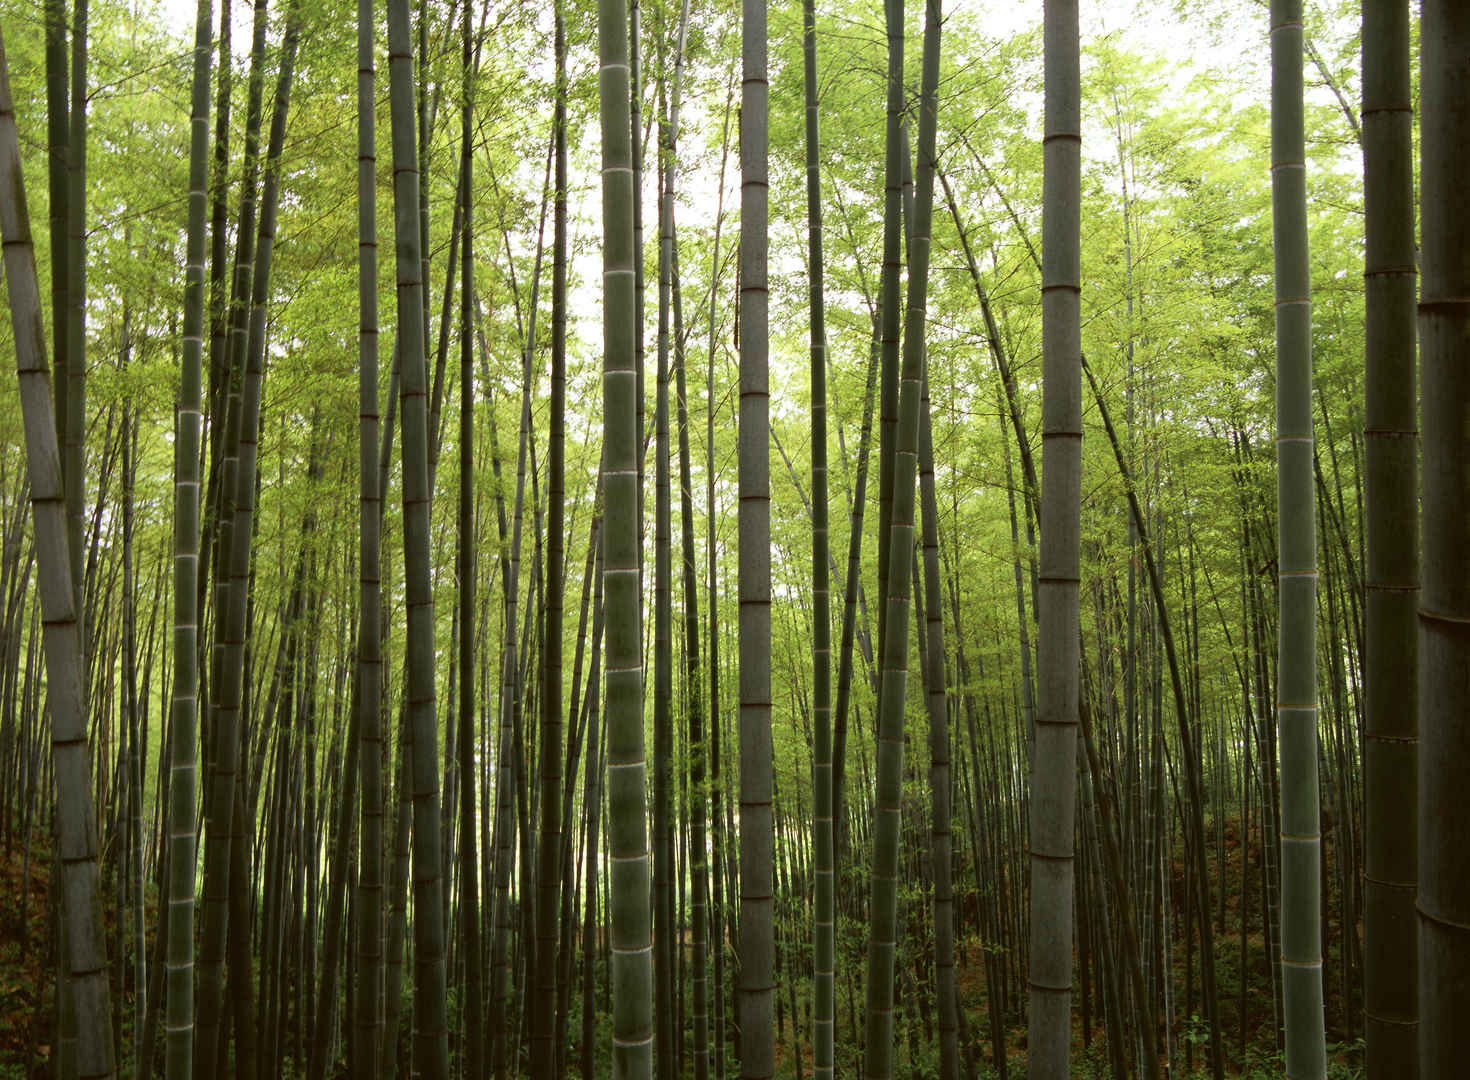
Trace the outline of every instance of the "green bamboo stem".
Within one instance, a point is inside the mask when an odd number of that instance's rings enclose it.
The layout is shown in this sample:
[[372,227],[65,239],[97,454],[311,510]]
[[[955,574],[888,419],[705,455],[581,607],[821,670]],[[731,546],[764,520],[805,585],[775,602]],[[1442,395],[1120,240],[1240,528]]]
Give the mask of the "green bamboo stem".
[[182,360],[176,425],[174,531],[174,669],[169,746],[168,901],[166,1069],[169,1080],[187,1080],[191,1076],[194,1029],[195,796],[197,780],[198,683],[198,590],[204,264],[212,7],[211,0],[200,0],[197,10],[193,65],[188,226]]
[[835,1057],[835,916],[830,611],[828,499],[826,352],[825,306],[823,288],[823,254],[815,0],[803,0],[803,61],[805,108],[805,154],[808,237],[808,281],[810,321],[813,643],[813,841],[815,868],[813,931],[813,1080],[831,1080]]
[[412,729],[413,747],[408,765],[413,807],[414,1061],[430,1080],[447,1080],[448,1046],[438,747],[434,670],[434,607],[430,581],[430,513],[428,395],[425,348],[419,158],[414,119],[414,76],[408,0],[392,0],[387,6],[397,274],[398,337],[402,368],[400,415],[403,474],[404,558],[407,623],[407,726]]
[[904,0],[884,0],[887,55],[883,241],[883,257],[879,296],[878,329],[880,361],[879,387],[878,584],[878,657],[886,655],[886,627],[889,578],[894,451],[898,408],[902,316],[901,297],[904,242],[901,154],[905,100],[903,81],[904,49]]
[[460,393],[458,546],[457,556],[459,643],[459,692],[456,740],[461,793],[459,813],[459,908],[464,986],[462,1018],[462,1067],[469,1080],[483,1080],[487,1066],[482,1018],[485,1014],[477,844],[475,730],[478,709],[476,659],[477,536],[474,457],[475,425],[474,325],[475,301],[473,210],[474,206],[473,137],[475,60],[471,33],[472,5],[465,3],[461,10],[461,74],[462,78],[460,187],[462,211],[460,266]]
[[554,11],[554,46],[556,74],[556,100],[554,108],[555,175],[553,189],[553,252],[551,380],[545,630],[543,658],[544,684],[541,696],[540,793],[540,822],[537,876],[537,965],[532,1006],[531,1054],[533,1075],[548,1075],[554,1068],[554,1033],[560,884],[562,757],[562,630],[564,599],[563,559],[566,331],[567,311],[567,85],[564,16],[559,2]]
[[372,0],[357,0],[357,39],[359,366],[359,622],[356,676],[362,800],[357,907],[357,975],[354,1068],[358,1080],[376,1078],[381,1022],[379,1003],[383,985],[383,820],[384,814],[382,693],[383,668],[381,634],[381,532],[383,492],[378,482],[379,431],[377,254],[374,9]]
[[86,418],[86,244],[87,78],[88,0],[73,0],[72,15],[68,151],[67,169],[66,226],[67,262],[66,266],[67,300],[65,426],[62,436],[62,471],[66,492],[69,548],[82,653],[80,659],[84,707],[90,694],[87,614],[83,545],[83,519]]
[[[683,322],[679,289],[674,289],[674,339],[681,502],[682,566],[685,633],[685,683],[687,698],[689,773],[689,826],[691,901],[693,1068],[695,1080],[707,1080],[710,1064],[709,984],[708,975],[709,928],[709,890],[707,851],[706,721],[703,698],[703,671],[700,663],[698,582],[695,545],[689,414]],[[675,232],[672,246],[674,279],[678,281],[677,236]]]
[[919,446],[919,469],[924,577],[924,629],[923,678],[929,722],[930,783],[933,940],[940,1049],[940,1077],[946,1080],[959,1079],[959,1035],[963,1020],[956,984],[955,955],[956,926],[952,860],[950,732],[939,558],[939,529],[928,372],[921,390]]
[[742,0],[742,82],[740,135],[741,197],[739,344],[738,552],[739,772],[739,943],[740,969],[738,990],[742,1080],[767,1080],[775,1071],[774,997],[775,961],[773,850],[773,757],[771,723],[771,587],[769,431],[768,248],[768,97],[766,0]]
[[[234,471],[233,510],[229,544],[218,570],[227,579],[216,615],[220,676],[215,682],[212,736],[214,759],[206,797],[207,817],[203,895],[204,925],[200,943],[199,1013],[193,1069],[200,1076],[215,1075],[223,1004],[222,969],[228,940],[231,852],[236,776],[239,767],[245,668],[245,644],[249,622],[252,528],[254,522],[260,400],[265,371],[265,322],[279,198],[280,166],[300,24],[299,6],[293,2],[288,11],[267,155],[249,297],[248,331],[243,356],[245,374],[239,397],[238,458]],[[245,934],[249,928],[236,926],[236,933]]]

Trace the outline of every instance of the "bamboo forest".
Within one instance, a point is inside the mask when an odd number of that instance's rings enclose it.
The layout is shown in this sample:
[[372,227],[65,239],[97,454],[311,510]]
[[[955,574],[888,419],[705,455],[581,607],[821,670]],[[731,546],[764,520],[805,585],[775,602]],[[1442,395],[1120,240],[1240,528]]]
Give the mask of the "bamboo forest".
[[1470,1066],[1470,3],[1428,0],[308,0],[0,0],[0,359],[0,566],[0,1080],[767,1079],[1466,1080]]

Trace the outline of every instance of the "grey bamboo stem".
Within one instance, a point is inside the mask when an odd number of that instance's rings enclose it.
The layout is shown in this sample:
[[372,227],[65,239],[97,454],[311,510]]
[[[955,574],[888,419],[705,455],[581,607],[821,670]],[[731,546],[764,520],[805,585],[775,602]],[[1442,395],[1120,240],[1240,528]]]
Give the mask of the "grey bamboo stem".
[[1423,464],[1423,589],[1419,610],[1419,962],[1421,1075],[1427,1080],[1446,1080],[1463,1072],[1470,1053],[1470,1027],[1465,1022],[1470,996],[1470,849],[1466,815],[1446,810],[1464,805],[1466,766],[1470,755],[1465,718],[1470,689],[1470,566],[1464,546],[1470,531],[1470,383],[1466,344],[1470,307],[1465,253],[1470,244],[1470,215],[1466,214],[1464,149],[1470,130],[1463,62],[1470,45],[1470,9],[1449,0],[1425,0],[1421,17],[1421,187],[1422,288],[1419,311]]
[[1326,1073],[1320,918],[1320,818],[1317,769],[1316,610],[1316,539],[1312,469],[1313,455],[1311,310],[1307,231],[1302,65],[1301,0],[1271,0],[1271,159],[1276,325],[1276,419],[1279,609],[1279,678],[1277,700],[1281,788],[1281,959],[1287,1073],[1296,1080],[1320,1080]]
[[1080,321],[1080,88],[1078,10],[1076,0],[1048,0],[1044,18],[1043,249],[1042,294],[1043,374],[1043,452],[1038,609],[1038,694],[1030,812],[1031,941],[1030,956],[1029,1076],[1034,1080],[1060,1080],[1068,1074],[1072,961],[1076,733],[1079,703],[1079,611],[1081,466]]
[[1362,43],[1365,271],[1365,497],[1367,540],[1364,772],[1365,782],[1363,999],[1366,1042],[1365,1065],[1369,1080],[1418,1076],[1417,833],[1407,819],[1417,802],[1418,682],[1418,490],[1415,329],[1416,285],[1410,66],[1410,5],[1404,0],[1364,0]]
[[68,981],[76,1020],[75,1074],[83,1080],[114,1077],[112,1020],[100,907],[97,825],[93,806],[81,655],[72,574],[68,559],[66,512],[45,345],[44,324],[22,176],[20,149],[4,43],[0,37],[0,235],[3,239],[5,276],[12,316],[38,569],[56,798],[56,852],[60,873],[62,933],[62,969]]
[[642,698],[640,563],[640,430],[635,361],[636,326],[633,144],[630,112],[627,13],[623,0],[598,0],[598,23],[603,225],[603,391],[605,520],[603,585],[606,615],[606,678],[608,842],[611,865],[610,893],[613,1068],[615,1077],[645,1080],[653,1073],[652,963]]
[[430,582],[430,512],[428,391],[425,349],[419,158],[413,110],[415,80],[407,0],[392,0],[388,5],[388,48],[394,180],[398,337],[402,368],[400,414],[403,479],[404,577],[407,616],[407,725],[414,741],[407,768],[412,797],[415,1064],[432,1080],[447,1080],[448,1046],[439,781],[438,734],[434,678],[434,605]]

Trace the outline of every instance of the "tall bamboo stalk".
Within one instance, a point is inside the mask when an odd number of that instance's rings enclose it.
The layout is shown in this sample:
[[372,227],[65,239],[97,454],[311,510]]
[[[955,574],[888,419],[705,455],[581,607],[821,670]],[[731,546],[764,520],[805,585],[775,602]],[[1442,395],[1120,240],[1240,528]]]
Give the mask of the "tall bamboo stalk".
[[1043,451],[1038,619],[1038,694],[1030,810],[1031,938],[1030,961],[1029,1075],[1034,1080],[1059,1080],[1069,1074],[1076,751],[1079,701],[1079,611],[1081,456],[1080,319],[1080,91],[1078,8],[1076,0],[1048,0],[1044,18],[1043,251],[1042,292],[1043,376]]
[[459,905],[464,977],[463,1018],[461,1022],[463,1069],[469,1080],[484,1080],[487,1067],[482,1019],[485,1014],[477,845],[475,731],[478,704],[476,692],[476,603],[477,545],[474,452],[475,430],[474,321],[475,303],[473,210],[474,206],[473,163],[474,68],[471,29],[472,4],[466,3],[461,8],[461,73],[462,77],[460,186],[462,194],[462,245],[460,253],[460,393],[458,547],[459,694],[457,724],[457,756],[461,779],[459,817]]
[[773,897],[773,758],[771,724],[771,591],[767,257],[768,251],[768,97],[766,0],[742,0],[742,84],[740,125],[741,203],[739,345],[738,590],[740,870],[739,978],[741,1077],[745,1080],[766,1080],[775,1072],[774,986],[775,952]]
[[566,40],[561,2],[554,4],[554,59],[556,74],[556,99],[554,107],[555,176],[554,180],[551,384],[545,630],[543,665],[544,685],[541,696],[540,795],[541,816],[537,873],[537,965],[532,1012],[532,1070],[535,1075],[549,1075],[553,1069],[558,905],[560,887],[562,748],[562,644],[563,598],[565,394],[567,295],[567,189],[568,181]]
[[63,954],[61,959],[76,1019],[75,1073],[82,1079],[114,1076],[112,1022],[100,907],[97,826],[93,806],[80,642],[68,549],[64,496],[46,356],[43,318],[23,183],[19,143],[4,43],[0,37],[0,235],[4,242],[4,267],[14,333],[38,569],[56,798],[56,854],[59,861]]
[[605,597],[607,644],[606,706],[608,757],[608,840],[611,863],[611,900],[614,1075],[638,1080],[651,1077],[653,1060],[652,969],[642,707],[641,602],[639,589],[640,449],[635,361],[634,186],[629,87],[627,16],[623,0],[598,0],[598,22],[603,221],[603,392],[605,517],[603,586]]
[[[679,290],[674,290],[676,331],[674,339],[680,474],[683,589],[685,629],[685,681],[687,700],[689,771],[689,827],[691,902],[693,1065],[695,1080],[705,1080],[709,1076],[710,1040],[708,966],[709,936],[709,889],[707,855],[706,721],[702,691],[703,673],[700,662],[698,581],[695,545],[686,361]],[[674,272],[677,280],[677,234],[673,235]]]
[[181,373],[175,437],[174,599],[173,676],[169,746],[168,903],[166,1069],[169,1080],[187,1080],[191,1076],[194,1032],[193,968],[195,852],[195,806],[198,716],[198,641],[197,579],[199,559],[200,462],[205,230],[212,8],[211,0],[200,0],[197,10],[192,89],[189,209]]
[[940,1048],[940,1077],[944,1080],[959,1080],[959,1040],[964,1021],[956,983],[955,956],[956,921],[953,887],[953,840],[951,824],[951,767],[949,713],[939,560],[939,531],[929,384],[926,372],[920,397],[919,468],[924,576],[925,649],[923,654],[925,695],[928,708],[931,805],[931,857],[933,881],[933,939]]
[[1418,680],[1418,505],[1415,325],[1416,284],[1410,72],[1410,5],[1402,0],[1364,0],[1362,33],[1365,268],[1365,485],[1367,544],[1366,577],[1364,923],[1365,944],[1363,986],[1367,1074],[1370,1080],[1418,1075],[1417,834],[1405,821],[1417,801]]
[[[225,581],[216,615],[220,676],[215,682],[212,735],[214,758],[206,794],[207,818],[204,876],[204,926],[200,941],[199,1028],[195,1043],[194,1071],[201,1076],[214,1075],[217,1068],[223,1007],[223,968],[230,920],[229,896],[243,883],[231,887],[231,833],[234,827],[236,775],[241,763],[241,722],[245,692],[246,642],[250,622],[253,525],[256,505],[259,414],[265,371],[266,314],[279,199],[280,168],[300,24],[300,6],[293,2],[288,9],[272,119],[249,293],[248,330],[243,351],[244,377],[239,393],[238,456],[233,475],[233,509],[229,543],[216,574]],[[249,927],[235,926],[236,934],[248,934]]]
[[[901,308],[904,240],[901,168],[905,98],[903,79],[904,51],[904,0],[884,0],[887,53],[883,242],[883,257],[878,315],[880,363],[879,386],[879,424],[878,605],[878,657],[886,655],[886,630],[895,430],[897,422],[902,315]],[[841,788],[841,765],[836,776],[839,793]]]
[[412,729],[413,747],[407,773],[411,780],[413,810],[414,988],[414,1062],[430,1080],[447,1080],[448,1050],[438,745],[434,671],[435,636],[433,599],[430,582],[430,526],[429,441],[424,323],[419,157],[415,135],[413,58],[408,0],[389,0],[388,31],[397,275],[398,340],[402,366],[400,417],[403,472],[404,561],[407,620],[407,726]]
[[882,672],[877,729],[877,769],[867,990],[866,1077],[887,1080],[893,1073],[893,989],[900,913],[897,896],[902,805],[904,738],[916,513],[916,482],[922,390],[926,368],[925,341],[935,159],[941,8],[938,0],[927,0],[923,42],[918,143],[918,182],[909,232],[909,270],[894,456],[885,629],[882,639]]
[[1317,769],[1316,616],[1316,546],[1312,468],[1313,456],[1311,311],[1307,232],[1302,70],[1301,0],[1271,0],[1272,95],[1272,194],[1275,278],[1277,373],[1277,490],[1280,629],[1278,637],[1280,673],[1277,702],[1282,798],[1281,821],[1281,958],[1288,1075],[1303,1080],[1326,1077],[1320,918],[1320,820]]
[[1470,1027],[1464,1020],[1470,999],[1470,842],[1465,815],[1449,809],[1463,805],[1470,732],[1464,716],[1470,693],[1470,566],[1463,547],[1470,532],[1470,369],[1466,349],[1470,291],[1465,254],[1470,242],[1470,216],[1466,212],[1463,148],[1470,131],[1463,63],[1470,44],[1470,8],[1444,0],[1424,0],[1421,18],[1421,220],[1423,282],[1420,306],[1422,440],[1424,448],[1423,509],[1423,590],[1419,612],[1419,931],[1420,1057],[1424,1080],[1445,1080],[1462,1072],[1470,1049]]
[[714,1031],[713,1072],[716,1080],[724,1080],[726,1062],[725,987],[725,860],[726,844],[723,813],[724,798],[721,777],[720,621],[717,584],[718,545],[716,541],[716,498],[715,437],[716,398],[715,367],[718,329],[717,306],[721,268],[719,254],[724,216],[725,180],[729,154],[735,66],[732,61],[722,126],[721,161],[718,185],[716,221],[712,246],[708,311],[709,321],[706,366],[706,547],[708,596],[709,750],[709,779],[708,804],[711,810],[712,904]]
[[808,269],[811,406],[813,657],[813,844],[815,864],[815,885],[813,926],[813,1080],[828,1080],[833,1074],[835,1050],[835,922],[830,612],[830,585],[828,563],[828,524],[826,342],[825,316],[815,7],[814,0],[803,0],[803,63],[805,106],[805,154],[808,239]]
[[84,449],[86,434],[86,215],[88,0],[73,0],[71,37],[70,96],[67,120],[69,126],[67,165],[66,228],[67,263],[66,267],[67,301],[65,424],[61,447],[63,480],[66,490],[69,547],[80,639],[84,647],[80,659],[84,707],[88,700],[90,658],[85,644],[89,641],[83,554]]
[[361,784],[361,820],[357,922],[357,977],[354,1064],[358,1080],[376,1078],[381,1022],[379,1004],[383,983],[383,818],[384,814],[382,694],[383,665],[381,641],[381,532],[383,493],[378,483],[379,428],[377,259],[374,0],[357,0],[357,40],[359,364],[359,499],[359,624],[357,662]]
[[65,401],[67,390],[66,368],[68,353],[66,345],[68,324],[67,303],[69,252],[67,241],[67,165],[70,132],[66,9],[65,0],[46,0],[44,13],[46,42],[45,59],[46,66],[49,221],[49,247],[51,266],[52,327],[55,371],[54,399],[58,440],[64,440],[68,414]]

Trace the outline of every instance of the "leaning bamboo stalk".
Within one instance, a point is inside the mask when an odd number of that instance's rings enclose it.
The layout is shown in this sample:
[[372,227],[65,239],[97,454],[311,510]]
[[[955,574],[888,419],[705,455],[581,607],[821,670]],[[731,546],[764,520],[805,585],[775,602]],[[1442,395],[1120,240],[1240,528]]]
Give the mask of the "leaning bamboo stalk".
[[953,891],[949,714],[939,559],[939,533],[934,452],[927,372],[921,389],[919,447],[919,470],[925,618],[923,680],[930,727],[929,731],[931,808],[931,836],[933,941],[940,1044],[940,1077],[944,1080],[959,1080],[959,1031],[964,1021],[957,991],[955,965],[955,907]]
[[892,501],[888,561],[885,629],[882,638],[882,677],[879,703],[876,793],[868,969],[865,1075],[873,1080],[887,1080],[893,1071],[894,1013],[893,992],[899,922],[898,887],[904,756],[904,722],[908,668],[916,509],[916,479],[925,359],[925,340],[935,159],[941,8],[938,0],[928,0],[923,44],[918,149],[918,186],[909,233],[909,270],[898,403],[898,424],[894,445]]
[[377,1077],[378,1045],[382,1023],[379,1003],[384,979],[382,930],[383,894],[383,822],[384,818],[381,611],[381,529],[383,492],[378,482],[379,429],[377,257],[374,10],[372,0],[357,0],[358,146],[359,408],[359,570],[358,695],[361,784],[361,822],[356,934],[358,956],[354,1062],[357,1078]]
[[[233,521],[227,559],[218,568],[227,578],[216,636],[221,647],[221,676],[215,683],[214,762],[206,800],[208,806],[204,875],[204,926],[200,945],[199,1032],[195,1042],[194,1071],[205,1076],[216,1072],[219,1025],[223,1007],[223,968],[226,949],[231,870],[229,833],[233,822],[235,777],[240,760],[240,727],[245,671],[245,642],[249,622],[252,530],[256,496],[259,411],[265,371],[265,323],[279,198],[280,166],[300,22],[299,5],[293,2],[288,12],[267,156],[268,166],[262,189],[258,239],[250,293],[249,329],[244,356],[245,376],[240,395],[239,454],[235,472]],[[236,933],[247,933],[248,927],[236,927]]]
[[193,938],[196,859],[194,821],[197,772],[198,690],[198,627],[197,580],[199,557],[200,463],[205,220],[212,7],[210,0],[200,0],[196,22],[191,123],[189,210],[181,378],[176,425],[174,552],[174,673],[169,745],[168,902],[166,1069],[170,1080],[186,1080],[191,1075],[194,1031],[193,998]]
[[[675,928],[673,917],[674,847],[670,817],[673,756],[672,678],[673,670],[672,614],[672,530],[669,395],[675,240],[675,202],[677,187],[677,146],[688,8],[687,0],[682,4],[675,45],[672,85],[666,114],[659,117],[659,174],[662,179],[659,209],[658,333],[655,421],[655,537],[654,732],[655,779],[653,820],[655,916],[654,950],[658,1071],[663,1078],[675,1075],[675,1040],[682,1042],[682,1027],[676,1014],[674,980]],[[663,79],[659,80],[659,98],[663,99]]]
[[415,140],[413,61],[408,0],[394,0],[387,4],[397,272],[398,337],[402,368],[400,418],[404,521],[404,573],[407,614],[407,727],[412,730],[413,748],[406,772],[412,789],[413,817],[414,976],[415,1062],[431,1080],[443,1080],[449,1073],[439,785],[438,730],[434,676],[434,605],[430,577],[430,513],[428,388],[425,361],[425,316],[418,147]]
[[461,72],[463,81],[461,109],[461,163],[462,241],[460,273],[460,395],[458,545],[459,694],[456,739],[462,791],[459,815],[460,919],[464,987],[461,1054],[466,1075],[474,1080],[484,1078],[487,1065],[482,1020],[484,1013],[484,981],[476,839],[474,729],[477,709],[474,630],[476,605],[477,545],[474,455],[475,425],[474,330],[475,296],[473,228],[474,188],[473,158],[474,64],[471,30],[472,4],[462,6],[461,33]]
[[44,325],[23,183],[19,142],[4,44],[0,38],[0,233],[4,242],[4,265],[13,325],[38,564],[56,796],[56,850],[60,866],[63,958],[77,1023],[76,1072],[82,1080],[114,1076],[112,1025],[100,907],[97,827],[93,806],[75,596],[68,556],[66,511],[45,346]]
[[813,923],[813,1080],[831,1080],[835,1057],[835,922],[833,780],[828,499],[826,354],[827,346],[825,325],[815,0],[803,0],[803,62],[805,105],[805,156],[808,233],[808,284],[810,319],[813,641],[812,645],[814,737],[813,762],[813,844],[816,864]]
[[554,43],[556,82],[553,128],[554,145],[552,327],[547,544],[540,736],[540,821],[536,883],[536,969],[531,1001],[531,1053],[533,1074],[546,1075],[555,1069],[554,1033],[562,834],[566,826],[561,812],[564,567],[565,399],[568,212],[567,97],[565,21],[560,2],[554,11]]

